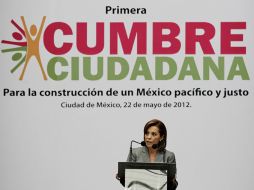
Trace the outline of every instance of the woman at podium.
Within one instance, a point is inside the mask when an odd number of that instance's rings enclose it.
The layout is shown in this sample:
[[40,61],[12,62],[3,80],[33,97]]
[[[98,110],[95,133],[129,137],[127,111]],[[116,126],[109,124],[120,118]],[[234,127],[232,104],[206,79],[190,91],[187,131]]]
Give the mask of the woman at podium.
[[132,162],[150,162],[171,163],[176,163],[175,156],[173,152],[166,150],[167,140],[167,130],[163,122],[159,120],[155,119],[152,120],[147,122],[144,127],[144,141],[141,143],[142,147],[137,148],[133,148],[131,152],[129,154],[127,161]]
[[[166,149],[167,141],[167,130],[163,122],[159,120],[155,119],[152,120],[147,122],[144,127],[144,141],[140,143],[143,146],[136,148],[130,148],[130,152],[127,159],[127,162],[134,162],[153,163],[163,163],[176,164],[176,161],[174,153]],[[176,179],[176,175],[172,179],[170,187],[168,187],[168,189],[173,190],[178,186],[178,183]]]

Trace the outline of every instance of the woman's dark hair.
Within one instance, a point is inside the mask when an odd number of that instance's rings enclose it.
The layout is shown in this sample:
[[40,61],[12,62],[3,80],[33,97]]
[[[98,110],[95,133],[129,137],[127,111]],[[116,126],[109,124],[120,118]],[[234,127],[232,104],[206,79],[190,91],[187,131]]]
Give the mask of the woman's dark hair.
[[163,122],[157,119],[154,119],[149,121],[145,124],[144,129],[144,137],[150,127],[154,126],[158,128],[159,130],[160,136],[164,138],[159,142],[158,147],[158,151],[160,152],[165,151],[166,146],[167,142],[167,130]]

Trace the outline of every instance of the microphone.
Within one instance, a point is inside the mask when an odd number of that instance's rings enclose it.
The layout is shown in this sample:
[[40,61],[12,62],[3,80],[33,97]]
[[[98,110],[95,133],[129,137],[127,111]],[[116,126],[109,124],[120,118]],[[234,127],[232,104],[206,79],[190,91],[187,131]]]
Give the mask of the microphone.
[[132,143],[140,144],[141,146],[145,146],[146,145],[144,141],[141,142],[141,143],[134,140],[131,140],[130,147],[130,152],[129,150],[130,158],[130,162],[134,161],[133,160],[132,146]]
[[[153,144],[152,147],[153,149],[157,149],[159,146],[159,144]],[[145,141],[140,142],[142,143],[138,143],[142,145],[140,146],[146,146],[146,145]]]
[[143,141],[139,144],[141,144],[141,146],[146,146],[146,145],[145,141]]

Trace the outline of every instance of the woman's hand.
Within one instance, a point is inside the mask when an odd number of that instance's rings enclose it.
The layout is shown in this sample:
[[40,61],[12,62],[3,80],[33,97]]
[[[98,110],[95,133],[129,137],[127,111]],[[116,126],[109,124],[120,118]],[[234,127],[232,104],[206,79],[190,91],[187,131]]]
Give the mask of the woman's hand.
[[116,177],[117,180],[120,180],[120,178],[118,174],[118,172],[115,177]]

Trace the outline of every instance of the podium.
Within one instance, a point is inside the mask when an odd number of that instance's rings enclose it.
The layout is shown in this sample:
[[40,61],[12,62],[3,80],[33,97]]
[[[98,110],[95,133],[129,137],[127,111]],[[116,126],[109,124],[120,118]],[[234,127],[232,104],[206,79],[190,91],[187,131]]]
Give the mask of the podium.
[[120,179],[120,183],[128,190],[172,190],[176,189],[177,184],[173,183],[176,173],[176,165],[174,164],[162,163],[149,163],[129,162],[118,162],[118,176]]

